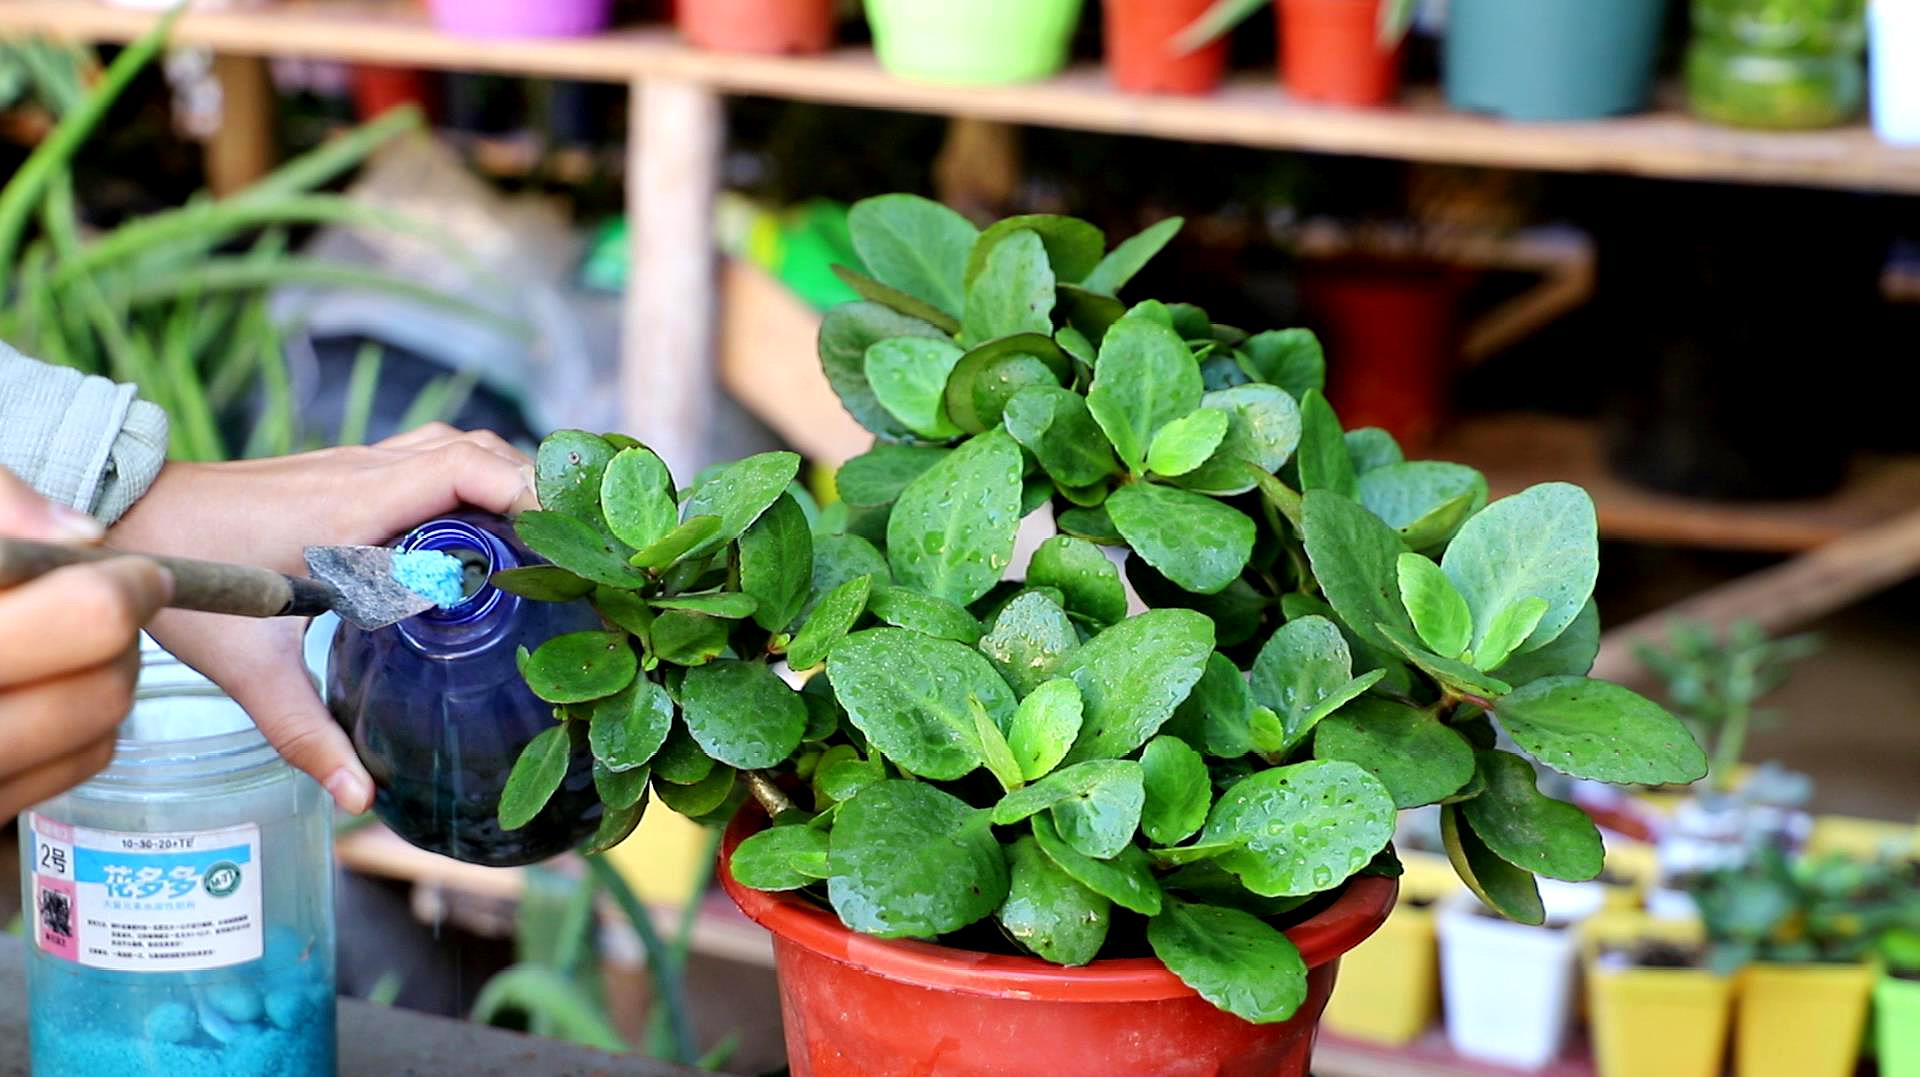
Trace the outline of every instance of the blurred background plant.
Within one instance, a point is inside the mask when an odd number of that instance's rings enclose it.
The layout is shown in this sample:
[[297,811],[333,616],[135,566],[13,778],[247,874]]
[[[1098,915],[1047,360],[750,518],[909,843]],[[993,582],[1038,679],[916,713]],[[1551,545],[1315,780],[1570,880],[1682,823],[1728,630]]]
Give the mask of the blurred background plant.
[[1751,730],[1777,720],[1778,714],[1757,708],[1757,703],[1787,681],[1794,663],[1818,651],[1819,638],[1808,634],[1773,639],[1756,623],[1745,621],[1734,624],[1722,636],[1707,625],[1688,623],[1674,626],[1665,646],[1642,644],[1635,651],[1640,660],[1663,681],[1667,702],[1709,752],[1711,788],[1723,793],[1732,793],[1741,785],[1739,767]]
[[1889,943],[1895,952],[1911,954],[1911,943],[1920,927],[1920,865],[1910,859],[1887,857],[1869,860],[1833,855],[1792,860],[1781,849],[1762,850],[1740,868],[1701,876],[1691,888],[1710,944],[1710,964],[1717,971],[1728,974],[1750,963],[1858,963]]

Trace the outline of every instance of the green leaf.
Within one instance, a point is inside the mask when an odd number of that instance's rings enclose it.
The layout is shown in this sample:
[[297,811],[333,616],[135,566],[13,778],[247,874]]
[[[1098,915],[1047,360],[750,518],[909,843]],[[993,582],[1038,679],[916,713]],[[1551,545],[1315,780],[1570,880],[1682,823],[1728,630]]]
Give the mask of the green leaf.
[[1318,390],[1309,390],[1301,400],[1302,433],[1298,451],[1298,466],[1302,493],[1324,490],[1349,497],[1355,492],[1357,480],[1339,421],[1332,407]]
[[602,815],[593,835],[576,850],[582,856],[593,856],[607,851],[617,846],[629,838],[642,822],[647,805],[643,800],[623,807],[604,804]]
[[1045,594],[1030,592],[1018,596],[1001,611],[992,628],[979,642],[979,648],[1017,693],[1026,695],[1054,676],[1070,653],[1079,647],[1079,638],[1065,612]]
[[1397,560],[1399,590],[1403,604],[1419,636],[1436,653],[1447,658],[1458,658],[1465,652],[1472,637],[1472,619],[1465,601],[1439,566],[1419,553],[1402,553]]
[[1026,578],[1030,586],[1055,586],[1065,596],[1068,610],[1100,625],[1112,624],[1126,617],[1127,595],[1117,567],[1100,548],[1084,540],[1058,534],[1042,543],[1033,554]]
[[941,639],[951,640],[970,645],[978,642],[986,629],[964,608],[943,600],[905,588],[889,587],[873,591],[868,600],[868,610],[885,623]]
[[[993,810],[993,823],[1003,826],[1015,824],[1035,814],[1063,805],[1088,802],[1097,806],[1091,818],[1068,819],[1056,814],[1055,822],[1063,837],[1085,855],[1106,860],[1128,841],[1138,822],[1144,795],[1142,765],[1131,760],[1095,760],[1063,768],[1034,783],[1005,794]],[[1087,848],[1083,840],[1091,829],[1105,832],[1113,851],[1097,851]],[[1133,821],[1121,829],[1115,816],[1131,815]]]
[[1034,837],[1024,836],[1005,849],[1010,867],[1010,893],[996,915],[1002,927],[1010,937],[1029,951],[1053,963],[1070,966],[1087,964],[1097,956],[1109,929],[1111,901],[1075,880],[1043,853]]
[[878,507],[892,504],[909,483],[939,462],[951,450],[934,447],[876,444],[871,450],[844,462],[836,476],[836,485],[840,497],[849,504],[858,507]]
[[813,588],[817,601],[837,587],[859,576],[872,575],[876,586],[891,585],[891,573],[884,558],[869,540],[853,535],[835,534],[815,536],[813,563]]
[[976,811],[957,798],[922,782],[889,780],[870,785],[840,807],[831,836],[829,898],[843,922],[854,931],[884,938],[930,938],[958,929],[994,913],[1010,892],[1007,864],[984,811]]
[[804,509],[791,494],[783,494],[740,538],[738,549],[740,589],[755,601],[754,621],[769,632],[781,632],[794,622],[806,605],[812,588],[813,540]]
[[758,608],[758,602],[750,595],[739,592],[720,592],[707,594],[685,595],[667,595],[647,600],[653,608],[697,612],[728,620],[740,620],[752,616]]
[[490,580],[493,585],[514,594],[537,601],[548,602],[566,602],[593,592],[596,584],[557,567],[548,565],[535,565],[495,572]]
[[653,788],[655,796],[671,810],[690,820],[695,820],[719,809],[726,803],[736,784],[737,772],[725,766],[714,766],[704,777],[693,783],[661,783],[657,776]]
[[528,687],[542,700],[561,704],[591,701],[617,693],[632,681],[639,665],[624,633],[589,631],[566,634],[550,639],[533,652],[524,672]]
[[1476,834],[1490,850],[1509,863],[1540,875],[1576,883],[1597,878],[1604,866],[1604,850],[1601,835],[1591,818],[1576,806],[1540,794],[1533,766],[1519,756],[1499,751],[1485,751],[1478,754],[1478,770],[1486,789],[1478,796],[1463,803],[1460,810]]
[[785,760],[799,747],[807,721],[806,707],[796,692],[764,663],[723,660],[688,670],[681,691],[682,714],[688,731],[704,751],[717,761],[744,770],[771,767]]
[[1590,599],[1567,630],[1546,646],[1532,651],[1513,655],[1504,663],[1494,668],[1501,679],[1517,687],[1548,676],[1584,676],[1591,670],[1599,652],[1601,631],[1596,604]]
[[564,570],[593,582],[631,589],[650,582],[646,575],[627,564],[628,551],[623,545],[573,516],[557,512],[536,510],[520,513],[514,520],[515,533],[533,551]]
[[1156,474],[1167,477],[1181,476],[1193,471],[1211,457],[1224,439],[1230,424],[1229,414],[1222,410],[1204,407],[1169,423],[1153,437],[1147,458],[1148,469]]
[[644,803],[651,772],[651,768],[645,766],[628,771],[614,772],[596,760],[593,771],[596,790],[606,808],[617,810],[629,809]]
[[1404,461],[1404,455],[1401,448],[1390,432],[1376,427],[1366,427],[1347,431],[1344,437],[1357,476],[1364,477],[1368,472]]
[[866,786],[887,778],[885,765],[876,752],[871,763],[861,757],[858,750],[849,745],[835,745],[824,752],[813,775],[813,787],[819,803],[828,804],[850,799]]
[[859,576],[840,584],[820,601],[790,644],[787,653],[789,666],[796,670],[810,669],[824,661],[830,649],[848,633],[867,607],[873,583],[873,576]]
[[1073,362],[1047,334],[1035,332],[1025,332],[986,341],[965,352],[946,383],[944,401],[948,416],[964,432],[978,434],[999,424],[1012,397],[1028,388],[1058,387],[1074,378]]
[[703,515],[689,518],[655,543],[633,554],[628,560],[633,567],[661,571],[680,561],[695,549],[705,547],[723,528],[723,521],[717,516]]
[[906,438],[912,433],[880,405],[865,374],[865,354],[870,347],[884,340],[904,337],[947,338],[948,334],[936,326],[916,318],[905,316],[877,303],[863,302],[839,305],[825,314],[818,338],[818,351],[827,379],[849,414],[866,429],[883,438]]
[[1367,865],[1392,837],[1395,819],[1393,798],[1379,781],[1355,764],[1339,761],[1313,761],[1264,770],[1237,782],[1221,794],[1203,832],[1201,842],[1244,842],[1244,846],[1214,861],[1241,878],[1249,890],[1266,897],[1314,894],[1330,890]]
[[[1239,842],[1228,842],[1150,849],[1147,854],[1159,865],[1178,867],[1211,861],[1239,847]],[[1234,889],[1240,889],[1238,880],[1227,874],[1226,879]],[[1241,889],[1242,896],[1253,897]]]
[[1080,487],[1097,483],[1120,470],[1105,436],[1094,420],[1083,396],[1058,386],[1041,385],[1024,388],[1009,400],[1002,416],[1008,433],[1031,453],[1054,480],[1068,486]]
[[1472,655],[1475,668],[1486,670],[1500,667],[1521,643],[1533,632],[1548,610],[1549,604],[1543,598],[1529,597],[1513,603],[1495,615],[1478,650]]
[[1184,741],[1163,734],[1149,741],[1141,757],[1145,787],[1145,802],[1140,826],[1149,839],[1162,845],[1172,845],[1189,837],[1204,825],[1211,802],[1211,783],[1204,758]]
[[1510,685],[1460,660],[1436,655],[1424,649],[1419,641],[1397,628],[1382,624],[1375,627],[1414,666],[1440,682],[1442,686],[1455,694],[1482,699],[1497,698],[1512,690]]
[[877,628],[850,635],[832,648],[826,673],[850,720],[881,753],[913,774],[940,781],[958,779],[978,767],[983,761],[969,701],[976,700],[1003,729],[1017,706],[1012,692],[981,653],[963,645],[896,628]]
[[1083,715],[1080,691],[1071,679],[1060,677],[1040,683],[1021,700],[1010,722],[1007,739],[1022,781],[1033,782],[1051,773],[1066,755],[1081,728]]
[[1170,901],[1147,925],[1148,941],[1154,953],[1181,981],[1219,1009],[1256,1024],[1274,1024],[1292,1018],[1306,1000],[1308,992],[1307,966],[1298,949],[1282,932],[1247,912],[1225,907]]
[[1684,725],[1658,705],[1616,684],[1569,676],[1554,676],[1535,680],[1497,701],[1494,716],[1519,746],[1543,764],[1572,777],[1621,784],[1685,784],[1706,776],[1707,758]]
[[994,431],[968,441],[907,486],[896,503],[887,525],[888,556],[895,579],[903,585],[966,606],[985,594],[1000,580],[1010,560],[1020,517],[1022,459],[1018,446],[1002,431]]
[[898,289],[893,288],[845,266],[835,265],[830,268],[834,275],[857,295],[894,311],[904,316],[923,321],[948,333],[958,333],[960,329],[959,321],[936,307]]
[[1202,399],[1202,408],[1226,412],[1229,425],[1219,447],[1205,463],[1179,479],[1178,485],[1216,495],[1239,494],[1252,489],[1256,481],[1247,468],[1269,477],[1291,458],[1301,438],[1302,420],[1298,405],[1291,396],[1274,386],[1250,384],[1209,392]]
[[1056,525],[1061,532],[1104,546],[1122,546],[1125,541],[1113,524],[1102,502],[1101,506],[1073,508],[1059,513],[1056,518]]
[[1198,594],[1217,594],[1239,577],[1251,557],[1256,531],[1255,523],[1243,513],[1210,497],[1175,488],[1146,483],[1131,483],[1112,492],[1104,507],[1127,544],[1155,569],[1185,590]]
[[655,614],[638,592],[603,586],[597,586],[594,591],[592,601],[596,610],[609,625],[624,629],[642,641],[645,646],[650,646]]
[[828,855],[830,839],[827,832],[803,825],[772,826],[748,837],[733,850],[728,866],[734,879],[743,885],[762,891],[779,891],[799,889],[812,884],[812,877],[795,869],[794,862],[797,858]]
[[702,665],[723,653],[727,649],[729,628],[727,621],[692,611],[671,610],[661,613],[654,621],[651,636],[654,656],[665,662],[688,667]]
[[1006,735],[977,700],[969,700],[976,731],[981,745],[983,759],[987,768],[999,782],[1004,790],[1010,791],[1019,788],[1024,780],[1019,763],[1014,756]]
[[1250,338],[1241,347],[1255,380],[1278,386],[1298,401],[1303,401],[1308,392],[1323,390],[1325,381],[1325,359],[1321,343],[1310,330],[1297,328],[1260,333]]
[[685,728],[684,724],[676,723],[651,764],[656,785],[661,782],[685,785],[696,784],[708,779],[716,768],[714,761],[704,753]]
[[1054,338],[1060,349],[1082,365],[1090,372],[1097,358],[1097,350],[1083,331],[1070,325],[1057,330]]
[[633,683],[619,693],[596,702],[592,710],[589,740],[595,759],[609,771],[619,773],[642,767],[650,761],[664,742],[672,726],[674,704],[663,687],[645,678],[636,678]]
[[1550,607],[1520,651],[1534,650],[1560,636],[1591,596],[1598,572],[1598,537],[1594,505],[1585,491],[1568,483],[1546,483],[1499,500],[1469,519],[1448,547],[1441,565],[1465,598],[1475,620],[1474,650],[1479,651],[1495,616],[1520,599],[1540,596]]
[[1199,368],[1186,344],[1172,329],[1146,317],[1127,317],[1114,324],[1101,343],[1094,378],[1086,397],[1089,410],[1129,470],[1137,474],[1144,472],[1148,448],[1158,429],[1196,409],[1200,404],[1204,390]]
[[1362,505],[1400,532],[1411,547],[1422,550],[1434,548],[1450,540],[1464,521],[1487,504],[1488,488],[1482,473],[1462,465],[1433,461],[1387,464],[1362,473],[1356,484],[1356,496]]
[[1238,758],[1253,750],[1248,730],[1253,704],[1246,677],[1233,663],[1222,655],[1215,653],[1208,656],[1202,677],[1176,711],[1176,717],[1164,727],[1165,731],[1183,736],[1190,745],[1222,759]]
[[848,226],[855,252],[874,278],[936,307],[948,315],[958,317],[965,306],[965,276],[968,257],[980,233],[960,214],[939,204],[914,195],[892,194],[857,201],[848,214]]
[[1154,609],[1110,627],[1069,654],[1059,671],[1080,686],[1084,704],[1083,727],[1066,761],[1070,762],[1120,757],[1131,753],[1155,734],[1199,680],[1214,646],[1213,624],[1205,616],[1188,610]]
[[1502,859],[1490,850],[1462,817],[1459,805],[1444,805],[1440,815],[1443,846],[1458,876],[1481,902],[1496,912],[1518,923],[1540,925],[1545,923],[1545,911],[1534,875]]
[[519,830],[539,815],[565,778],[572,757],[569,728],[563,723],[541,731],[531,740],[514,763],[502,791],[498,809],[499,822],[503,830]]
[[931,440],[948,440],[963,433],[948,417],[945,401],[948,377],[965,352],[947,340],[907,337],[882,341],[869,348],[864,360],[866,377],[879,403],[911,431]]
[[1065,873],[1094,892],[1129,910],[1148,916],[1157,914],[1162,907],[1163,894],[1152,872],[1150,860],[1137,846],[1129,845],[1113,858],[1105,860],[1088,857],[1071,847],[1059,834],[1050,814],[1042,813],[1030,818],[1033,835],[1042,852]]
[[1309,490],[1302,499],[1303,539],[1315,578],[1332,607],[1356,637],[1391,654],[1394,648],[1375,626],[1384,623],[1413,635],[1412,625],[1402,605],[1397,585],[1398,557],[1408,551],[1398,535],[1383,522],[1351,500],[1327,490]]
[[1319,720],[1333,709],[1324,704],[1342,694],[1352,680],[1352,659],[1347,643],[1335,623],[1317,615],[1294,619],[1278,628],[1258,654],[1252,670],[1251,697],[1280,715],[1287,744],[1300,743]]
[[637,549],[648,547],[671,532],[678,522],[678,509],[674,500],[672,479],[664,463],[652,452],[644,448],[630,448],[621,451],[606,465],[599,493],[599,501],[608,527],[622,542]]
[[719,530],[694,551],[703,552],[725,544],[738,537],[787,491],[798,472],[801,457],[791,452],[770,452],[747,457],[717,468],[693,489],[684,506],[686,519],[702,516],[718,516],[722,522]]
[[601,520],[602,476],[615,455],[614,447],[598,435],[578,430],[561,430],[542,439],[536,456],[535,483],[538,500],[544,510],[568,516],[597,529]]
[[1005,218],[988,227],[971,248],[966,267],[965,282],[968,289],[977,288],[982,275],[993,271],[993,256],[1002,243],[1016,240],[1023,231],[1033,234],[1043,245],[1045,257],[1060,280],[1067,283],[1079,283],[1100,264],[1105,250],[1105,236],[1097,227],[1083,220],[1061,216],[1036,214]]
[[1020,333],[1036,333],[1051,337],[1056,278],[1040,236],[1029,231],[1015,231],[994,245],[987,255],[985,269],[967,289],[962,317],[962,340],[973,345]]
[[1121,243],[1105,256],[1081,282],[1081,286],[1090,291],[1114,296],[1177,235],[1185,223],[1183,218],[1174,217],[1162,220]]
[[1126,314],[1128,308],[1115,298],[1072,285],[1062,283],[1058,289],[1060,303],[1070,324],[1092,342],[1100,341],[1114,322]]
[[1462,789],[1474,777],[1474,750],[1454,731],[1432,716],[1399,703],[1375,698],[1357,699],[1320,722],[1314,734],[1315,758],[1348,761],[1365,769],[1387,787],[1397,808],[1411,808],[1441,801]]

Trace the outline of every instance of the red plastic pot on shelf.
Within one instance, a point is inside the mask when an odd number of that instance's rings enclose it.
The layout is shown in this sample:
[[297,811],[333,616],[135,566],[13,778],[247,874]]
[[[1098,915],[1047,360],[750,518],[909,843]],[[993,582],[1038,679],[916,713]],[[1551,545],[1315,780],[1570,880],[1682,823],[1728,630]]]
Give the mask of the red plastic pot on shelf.
[[1212,6],[1212,0],[1104,0],[1106,64],[1113,83],[1125,92],[1199,95],[1214,92],[1224,76],[1229,48],[1224,38],[1183,55],[1174,44],[1174,38]]
[[1308,318],[1326,334],[1326,351],[1336,358],[1328,364],[1328,397],[1349,429],[1373,425],[1390,431],[1412,455],[1430,445],[1445,414],[1457,352],[1456,316],[1466,277],[1449,267],[1397,263],[1335,262],[1303,266],[1300,282],[1301,296]]
[[963,951],[912,940],[884,940],[852,932],[830,911],[794,894],[758,892],[738,884],[729,869],[733,849],[767,824],[764,812],[751,801],[729,824],[721,850],[720,878],[727,893],[747,915],[773,933],[789,1064],[794,1077],[883,1077],[940,1074],[992,1077],[1039,1074],[1063,1077],[1305,1077],[1321,1013],[1332,993],[1339,957],[1377,930],[1393,907],[1398,881],[1377,876],[1354,879],[1325,911],[1286,931],[1309,965],[1309,995],[1293,1019],[1258,1026],[1217,1010],[1152,958],[1101,960],[1081,968],[1066,968],[1032,958]]
[[767,54],[819,53],[831,47],[835,33],[835,0],[676,0],[676,21],[681,34],[692,44],[714,51]]
[[420,69],[380,65],[356,64],[351,69],[351,84],[357,117],[363,122],[373,120],[393,108],[415,105],[428,115],[432,114],[434,84],[427,72]]
[[1291,96],[1304,101],[1357,106],[1375,106],[1390,103],[1399,93],[1402,46],[1384,47],[1380,42],[1379,25],[1382,0],[1277,0],[1281,80]]

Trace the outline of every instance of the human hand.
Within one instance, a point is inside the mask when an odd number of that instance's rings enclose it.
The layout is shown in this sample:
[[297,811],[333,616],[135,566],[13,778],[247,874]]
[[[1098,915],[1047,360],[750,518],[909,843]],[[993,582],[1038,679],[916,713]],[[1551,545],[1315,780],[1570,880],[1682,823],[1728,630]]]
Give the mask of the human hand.
[[[116,727],[130,710],[138,671],[138,631],[171,596],[172,578],[155,564],[140,559],[122,558],[62,568],[0,594],[0,820],[81,783],[112,761]],[[51,542],[98,542],[104,531],[90,517],[48,502],[6,470],[0,468],[0,535]]]
[[[503,514],[534,507],[531,461],[490,431],[463,433],[443,424],[432,424],[372,446],[339,448],[275,459],[209,464],[170,463],[145,497],[112,529],[110,544],[131,551],[253,564],[303,576],[305,546],[374,544],[463,505]],[[243,707],[284,758],[322,783],[342,809],[359,814],[371,805],[373,784],[346,737],[323,706],[305,665],[302,642],[308,622],[287,618],[251,621],[209,614],[168,611],[156,618],[149,630],[169,651],[213,680]]]

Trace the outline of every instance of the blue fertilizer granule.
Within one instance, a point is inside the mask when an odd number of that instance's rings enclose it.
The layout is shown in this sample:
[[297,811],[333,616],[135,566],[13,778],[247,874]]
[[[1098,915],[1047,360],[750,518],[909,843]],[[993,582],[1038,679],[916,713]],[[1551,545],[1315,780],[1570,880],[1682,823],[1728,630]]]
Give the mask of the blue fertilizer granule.
[[300,946],[275,946],[272,935],[263,961],[209,973],[60,978],[36,989],[31,1018],[32,1073],[65,1077],[336,1077],[334,998],[323,961],[302,958]]
[[435,550],[397,551],[392,558],[391,571],[394,578],[412,591],[443,609],[450,609],[461,604],[466,598],[464,583],[465,567],[460,559],[442,551]]

